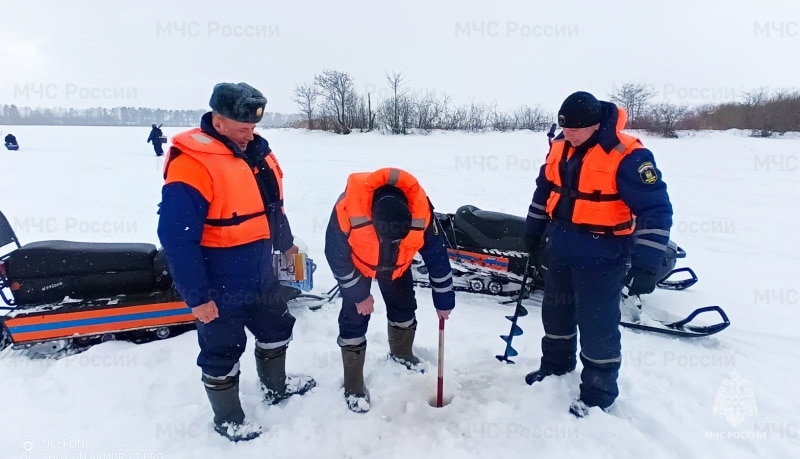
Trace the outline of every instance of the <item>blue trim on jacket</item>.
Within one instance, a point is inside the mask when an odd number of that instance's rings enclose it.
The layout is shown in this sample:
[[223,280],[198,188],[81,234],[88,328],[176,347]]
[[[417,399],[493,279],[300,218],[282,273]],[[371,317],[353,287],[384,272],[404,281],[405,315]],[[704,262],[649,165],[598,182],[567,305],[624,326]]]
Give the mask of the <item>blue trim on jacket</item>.
[[[661,264],[672,224],[673,210],[661,172],[657,167],[652,152],[645,148],[639,148],[627,155],[620,163],[616,178],[618,194],[636,217],[635,243],[631,257],[631,265],[656,273]],[[606,257],[618,252],[623,256],[629,251],[630,244],[621,244],[612,240],[625,238],[603,236],[597,239],[576,234],[567,238],[568,233],[581,233],[582,231],[556,224],[562,230],[557,232],[565,245],[573,246],[568,251],[576,256],[580,255]],[[544,164],[540,169],[525,226],[525,234],[531,237],[541,237],[547,229],[549,221],[544,210],[545,205],[554,185],[545,176]],[[597,142],[606,152],[610,152],[619,142],[616,129],[618,118],[618,111],[615,105],[607,102],[601,102],[604,109],[604,117],[597,135]],[[645,183],[640,174],[639,169],[645,162],[650,162],[656,172],[657,180],[651,184]],[[606,241],[609,247],[600,247],[597,241]],[[562,131],[555,139],[563,139]],[[554,243],[554,247],[562,245]]]
[[[351,258],[351,249],[348,241],[348,237],[339,226],[335,206],[326,231],[325,254],[333,274],[339,284],[344,299],[354,303],[358,303],[366,299],[370,294],[372,279],[364,276],[355,268]],[[425,229],[423,246],[419,252],[428,270],[431,284],[434,307],[439,310],[452,310],[455,305],[455,294],[452,288],[452,270],[449,260],[444,237],[436,228],[431,205],[431,224]],[[434,281],[434,279],[446,279],[443,281]],[[437,292],[438,289],[447,290]]]
[[[276,283],[272,262],[273,240],[266,239],[228,248],[209,248],[200,246],[204,224],[208,213],[209,203],[196,188],[180,181],[165,185],[162,189],[162,200],[159,206],[158,236],[165,253],[177,291],[190,307],[195,307],[214,299],[218,306],[252,303],[258,295],[266,294]],[[249,143],[246,151],[242,152],[230,140],[216,132],[211,125],[211,116],[208,112],[201,121],[202,132],[223,142],[238,156],[246,155],[252,158],[262,158],[271,153],[267,141],[258,135]],[[282,252],[293,246],[293,237],[285,215],[280,213],[285,224],[278,233],[278,238],[275,242],[276,248]],[[271,230],[275,226],[271,221]]]

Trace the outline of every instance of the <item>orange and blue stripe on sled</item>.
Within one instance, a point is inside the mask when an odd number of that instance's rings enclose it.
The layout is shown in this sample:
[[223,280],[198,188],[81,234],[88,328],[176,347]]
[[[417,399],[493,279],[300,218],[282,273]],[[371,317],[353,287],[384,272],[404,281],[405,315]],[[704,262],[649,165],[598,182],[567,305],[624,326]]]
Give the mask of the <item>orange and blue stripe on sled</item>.
[[480,267],[490,268],[501,271],[508,271],[509,267],[509,259],[504,257],[460,250],[452,249],[447,249],[449,257],[452,260],[474,265]]
[[6,319],[4,324],[16,344],[74,337],[169,326],[195,322],[190,308],[183,302],[177,301],[150,304],[108,307],[74,312],[32,313]]

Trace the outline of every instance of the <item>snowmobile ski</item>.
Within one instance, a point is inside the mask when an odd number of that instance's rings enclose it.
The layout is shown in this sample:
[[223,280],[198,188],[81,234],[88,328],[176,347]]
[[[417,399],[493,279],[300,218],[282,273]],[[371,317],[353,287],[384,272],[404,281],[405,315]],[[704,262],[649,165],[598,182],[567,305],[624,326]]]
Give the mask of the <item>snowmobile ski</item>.
[[[528,257],[523,241],[525,219],[518,216],[482,210],[470,205],[461,206],[454,214],[434,213],[434,222],[445,236],[448,253],[453,271],[453,286],[456,291],[512,297],[499,302],[506,304],[518,302],[516,296],[529,299],[535,292],[544,289],[546,249],[531,267],[526,269]],[[660,321],[652,319],[641,313],[641,302],[631,320],[623,319],[622,326],[629,328],[684,337],[708,336],[724,330],[731,323],[720,306],[701,307],[681,321]],[[659,279],[655,287],[666,290],[685,290],[698,282],[698,277],[690,267],[675,268],[677,258],[686,258],[686,252],[673,241],[669,241],[664,262],[659,271]],[[411,263],[415,285],[429,287],[428,272],[420,256]],[[721,317],[721,322],[711,325],[698,325],[693,321],[699,314],[717,312]],[[509,348],[501,361],[515,353],[509,342],[522,330],[512,327],[512,332],[502,337]],[[507,317],[515,326],[513,315]],[[622,300],[619,307],[626,308]]]
[[[698,282],[698,278],[692,269],[688,267],[682,267],[671,270],[664,278],[657,282],[656,286],[661,289],[674,290],[683,290],[688,288]],[[690,277],[687,279],[670,279],[674,275],[679,273],[688,273]]]
[[[637,296],[625,298],[623,302],[632,300],[633,304],[633,308],[629,307],[628,312],[632,309],[634,311],[630,320],[621,320],[620,325],[627,328],[649,332],[665,334],[685,338],[706,337],[717,333],[727,328],[730,324],[729,318],[722,308],[716,305],[698,308],[682,319],[675,321],[660,320],[647,317],[642,317],[641,311],[642,307],[641,299]],[[692,323],[700,314],[714,312],[719,314],[721,321],[717,323],[709,325],[700,325]]]

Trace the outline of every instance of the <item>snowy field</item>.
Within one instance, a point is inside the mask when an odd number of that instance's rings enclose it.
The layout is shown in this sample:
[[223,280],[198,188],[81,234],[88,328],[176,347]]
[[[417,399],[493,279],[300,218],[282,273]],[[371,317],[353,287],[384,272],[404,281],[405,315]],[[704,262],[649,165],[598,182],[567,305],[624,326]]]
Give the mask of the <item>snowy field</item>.
[[[343,400],[340,351],[336,344],[338,303],[316,311],[294,310],[298,320],[288,354],[288,371],[314,375],[319,385],[309,394],[270,408],[260,405],[251,338],[242,361],[241,395],[245,412],[268,429],[257,441],[232,444],[211,431],[211,412],[195,362],[197,347],[195,333],[143,345],[112,341],[65,359],[36,361],[7,352],[0,354],[0,458],[391,458],[619,458],[798,457],[800,450],[800,399],[797,394],[800,342],[796,325],[800,319],[798,211],[800,196],[800,139],[757,139],[731,133],[699,133],[676,140],[642,137],[663,172],[675,210],[674,240],[689,253],[677,266],[692,266],[701,282],[683,292],[659,291],[645,298],[646,304],[680,317],[700,306],[718,304],[726,310],[733,325],[714,337],[687,340],[623,330],[623,362],[619,381],[621,395],[609,414],[596,409],[579,421],[566,412],[570,401],[578,396],[579,372],[527,387],[522,376],[538,366],[543,332],[538,308],[519,322],[526,333],[513,341],[520,354],[515,365],[501,364],[493,357],[504,349],[498,335],[507,333],[512,309],[488,297],[458,293],[456,308],[446,326],[445,391],[450,403],[442,409],[429,406],[436,388],[437,322],[429,290],[419,289],[417,353],[431,365],[427,374],[412,374],[387,360],[385,309],[378,294],[369,334],[365,377],[373,399],[372,410],[363,416],[348,411]],[[395,165],[416,174],[439,212],[452,212],[464,204],[524,216],[548,145],[544,133],[435,134],[399,137],[355,133],[349,136],[288,130],[265,131],[285,173],[286,206],[294,231],[320,266],[314,279],[318,290],[327,290],[334,282],[323,256],[324,230],[333,205],[350,173]],[[46,239],[155,243],[162,164],[145,141],[150,128],[2,126],[0,130],[16,134],[22,147],[19,152],[0,151],[0,206],[23,243]],[[179,130],[166,128],[169,137]]]

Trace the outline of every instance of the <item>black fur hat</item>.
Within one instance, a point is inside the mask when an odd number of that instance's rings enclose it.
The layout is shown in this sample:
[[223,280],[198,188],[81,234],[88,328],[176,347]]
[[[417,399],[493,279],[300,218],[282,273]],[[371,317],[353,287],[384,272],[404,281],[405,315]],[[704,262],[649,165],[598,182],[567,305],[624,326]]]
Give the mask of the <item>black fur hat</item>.
[[213,111],[224,117],[243,123],[258,123],[262,118],[267,100],[260,91],[245,83],[241,82],[239,83],[220,83],[215,85],[211,97],[209,104]]

